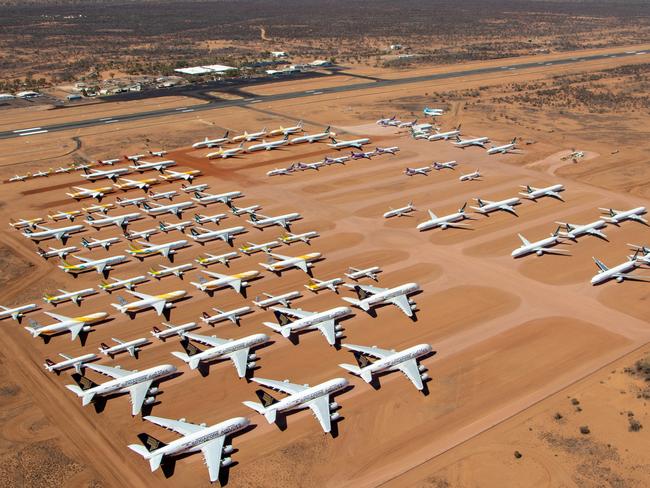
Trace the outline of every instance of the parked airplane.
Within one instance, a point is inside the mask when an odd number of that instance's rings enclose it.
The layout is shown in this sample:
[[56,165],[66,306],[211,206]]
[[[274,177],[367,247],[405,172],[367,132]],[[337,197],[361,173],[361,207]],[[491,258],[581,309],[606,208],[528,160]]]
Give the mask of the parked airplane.
[[175,276],[181,279],[183,278],[184,273],[195,268],[190,262],[185,264],[177,265],[178,266],[168,267],[163,265],[159,265],[160,269],[151,268],[148,272],[149,275],[158,280],[166,276]]
[[165,156],[168,152],[169,151],[161,150],[159,151],[149,151],[149,154],[152,156],[157,157],[161,157]]
[[343,335],[341,326],[336,324],[337,319],[347,316],[352,315],[352,310],[348,307],[337,307],[320,312],[312,312],[299,309],[280,307],[272,307],[278,323],[268,322],[263,322],[264,325],[279,333],[285,338],[289,338],[292,334],[297,333],[303,330],[319,330],[330,345],[335,345],[337,339]]
[[224,321],[228,320],[235,324],[239,326],[239,320],[240,316],[253,312],[252,308],[248,306],[242,307],[227,311],[224,311],[217,308],[212,309],[218,313],[211,316],[205,312],[203,312],[201,319],[204,322],[210,325]]
[[391,206],[389,211],[385,212],[383,215],[384,218],[388,218],[406,216],[411,212],[418,210],[414,206],[412,202],[409,202],[406,206],[395,209],[394,210]]
[[280,243],[274,240],[275,241],[271,241],[259,244],[256,244],[249,242],[245,245],[239,248],[239,251],[246,255],[250,255],[254,253],[263,251],[268,253],[272,248],[277,247],[281,245]]
[[348,156],[342,156],[334,158],[327,156],[325,156],[323,160],[323,164],[326,165],[331,165],[338,164],[345,165],[345,162],[349,161],[350,157]]
[[382,270],[377,266],[367,268],[363,269],[358,269],[353,267],[349,267],[347,273],[345,273],[345,276],[351,279],[356,281],[361,278],[367,277],[375,281],[378,281],[378,275]]
[[161,229],[157,228],[146,229],[141,231],[137,231],[129,230],[125,231],[124,235],[127,240],[132,241],[138,239],[144,239],[145,241],[149,241],[151,236],[159,233]]
[[135,285],[144,283],[149,280],[144,276],[137,276],[132,278],[124,279],[110,278],[108,279],[114,281],[109,283],[110,282],[101,281],[98,287],[109,293],[113,291],[121,288],[125,288],[131,291],[135,289]]
[[432,171],[433,167],[428,165],[423,167],[415,168],[408,167],[404,169],[404,174],[408,176],[422,175],[427,176]]
[[624,280],[650,282],[650,277],[644,276],[638,276],[629,273],[641,265],[640,264],[633,255],[625,262],[616,266],[609,268],[599,260],[594,257],[594,261],[599,269],[597,274],[591,278],[591,284],[595,286],[603,283],[612,279],[619,283],[623,282]]
[[14,320],[20,323],[22,318],[26,313],[37,310],[38,306],[35,304],[28,304],[21,306],[11,308],[0,306],[0,320],[2,320],[10,317]]
[[51,174],[53,173],[53,169],[51,168],[46,171],[42,170],[36,172],[32,174],[32,177],[47,177]]
[[562,249],[557,249],[552,247],[562,242],[559,233],[559,229],[548,237],[531,243],[521,234],[518,235],[523,244],[518,248],[512,251],[511,255],[514,259],[520,257],[534,253],[541,257],[544,254],[551,254],[568,255],[569,251]]
[[29,320],[29,326],[24,328],[35,338],[39,336],[50,336],[65,332],[70,332],[72,342],[76,339],[82,331],[89,332],[92,325],[105,320],[109,314],[105,312],[99,312],[82,316],[74,317],[70,317],[49,312],[43,312],[54,319],[58,322],[42,326],[33,320]]
[[472,205],[470,208],[484,215],[489,216],[489,213],[500,210],[508,212],[516,216],[518,216],[513,206],[520,204],[520,198],[514,197],[498,201],[492,201],[480,199],[481,198],[475,199],[478,203],[478,207]]
[[255,144],[247,147],[245,151],[249,153],[264,150],[269,151],[288,144],[288,138],[286,135],[284,138],[279,140],[269,141],[263,140],[262,143]]
[[303,132],[303,122],[301,119],[295,126],[291,126],[286,128],[281,125],[279,129],[272,130],[267,133],[268,136],[287,135],[296,133]]
[[486,143],[490,142],[488,137],[482,137],[470,139],[462,139],[458,136],[456,136],[456,141],[452,143],[457,147],[463,149],[467,147],[474,146],[478,146],[484,148]]
[[218,262],[218,263],[222,264],[228,268],[230,260],[240,257],[237,252],[235,251],[232,252],[226,253],[219,255],[214,255],[207,253],[206,254],[207,257],[201,257],[201,256],[196,259],[196,262],[205,267]]
[[[420,344],[401,351],[389,350],[382,349],[375,346],[367,347],[350,344],[342,344],[342,346],[354,352],[357,365],[345,364],[339,364],[340,367],[352,373],[361,377],[366,383],[371,383],[373,375],[379,373],[386,371],[401,371],[414,385],[419,391],[423,390],[424,386],[423,382],[430,377],[425,373],[426,369],[423,365],[418,365],[417,358],[432,353],[432,347],[427,344]],[[371,356],[378,359],[375,361],[371,361],[367,356]]]
[[159,177],[167,181],[184,180],[190,182],[196,177],[200,175],[202,171],[193,169],[194,170],[182,171],[180,172],[168,169],[166,169],[164,174]]
[[83,355],[76,357],[72,357],[62,353],[58,355],[65,359],[57,363],[47,358],[45,360],[44,367],[47,371],[56,373],[58,375],[62,371],[67,369],[73,367],[78,374],[82,374],[85,363],[96,360],[98,356],[92,353]]
[[227,214],[222,213],[218,214],[214,214],[209,216],[200,214],[195,214],[194,219],[197,224],[204,224],[210,222],[218,225],[221,220],[228,218]]
[[80,175],[84,178],[89,181],[94,181],[106,178],[112,180],[114,183],[118,177],[122,175],[127,174],[131,172],[128,168],[116,168],[105,170],[89,170],[84,167],[84,174]]
[[108,211],[115,208],[115,204],[111,203],[104,204],[94,204],[87,207],[82,207],[82,211],[86,213],[98,213],[107,214]]
[[9,178],[8,182],[26,181],[24,180],[28,179],[32,177],[32,173],[28,173],[24,175],[20,175],[16,174],[15,176]]
[[460,129],[461,125],[459,124],[455,129],[446,132],[442,132],[436,131],[436,133],[430,135],[426,138],[430,141],[443,140],[447,140],[453,138],[459,137],[461,133]]
[[78,186],[71,187],[76,191],[67,192],[66,195],[78,201],[85,198],[93,198],[101,201],[106,194],[114,192],[115,188],[111,186],[99,187],[90,189]]
[[231,205],[233,199],[240,198],[244,196],[241,191],[232,191],[227,193],[216,194],[202,193],[196,192],[194,198],[192,198],[194,201],[202,205],[206,206],[213,203],[223,203],[229,206]]
[[327,145],[337,150],[355,147],[353,148],[361,149],[364,144],[370,144],[370,138],[361,138],[352,140],[344,141],[337,141],[334,137],[330,137],[332,143]]
[[135,155],[130,155],[132,156],[125,155],[124,158],[125,159],[129,161],[136,162],[138,161],[146,155],[142,154],[137,154]]
[[462,174],[459,178],[460,181],[470,181],[479,180],[482,178],[482,174],[479,171],[479,169],[476,169],[476,171],[468,174]]
[[439,217],[430,210],[428,210],[429,215],[429,219],[417,225],[417,229],[420,231],[424,231],[433,228],[438,227],[444,230],[450,227],[453,228],[469,228],[469,226],[461,223],[463,220],[470,219],[465,210],[467,203],[464,203],[462,207],[457,210],[459,211],[443,216]]
[[531,200],[535,201],[539,198],[545,197],[546,196],[550,197],[555,198],[561,201],[564,201],[559,193],[565,190],[562,184],[557,184],[548,187],[542,188],[537,188],[527,185],[522,185],[520,186],[526,190],[525,192],[520,192],[519,194]]
[[44,301],[55,306],[60,303],[71,301],[78,306],[80,306],[83,299],[88,296],[93,295],[97,293],[93,288],[88,288],[70,292],[62,289],[58,289],[59,293],[58,295],[53,295],[46,293],[42,296]]
[[441,109],[425,107],[423,110],[423,114],[426,116],[431,116],[433,117],[442,115],[444,113],[443,109]]
[[376,147],[374,151],[376,155],[389,154],[393,155],[400,150],[398,146],[389,146],[391,147],[386,147],[384,148],[380,147]]
[[275,423],[278,412],[283,412],[310,407],[326,434],[331,431],[331,421],[336,421],[341,415],[331,412],[339,407],[336,402],[329,402],[329,395],[348,387],[348,381],[343,378],[332,379],[314,386],[293,384],[287,381],[277,381],[254,377],[251,380],[263,386],[277,390],[289,395],[281,400],[277,400],[261,389],[256,392],[262,403],[247,401],[242,402],[248,407],[263,415],[269,423]]
[[15,229],[22,229],[27,228],[34,229],[37,224],[42,224],[45,219],[38,217],[31,219],[18,219],[17,221],[12,218],[9,219],[11,227]]
[[160,254],[172,261],[171,256],[176,253],[177,250],[188,246],[188,241],[183,239],[160,244],[152,244],[141,241],[136,241],[144,247],[138,248],[132,245],[125,251],[142,261],[145,257],[157,254]]
[[[189,236],[192,239],[201,244],[217,239],[220,239],[232,247],[234,246],[233,240],[235,236],[247,232],[243,226],[237,226],[225,229],[214,230],[201,227],[191,228]],[[202,232],[197,232],[197,228]]]
[[103,342],[100,345],[99,352],[114,359],[115,356],[123,352],[128,352],[129,355],[137,359],[137,354],[144,345],[151,344],[148,338],[140,338],[129,341],[122,341],[116,338],[111,339],[117,344],[110,346]]
[[155,192],[151,191],[148,195],[152,201],[164,200],[166,199],[171,200],[172,202],[174,197],[178,196],[178,192],[175,190],[170,190],[172,191],[160,192]]
[[67,263],[64,259],[61,260],[62,264],[57,266],[65,272],[75,274],[82,273],[88,271],[94,270],[99,274],[104,274],[113,269],[113,266],[124,262],[127,258],[123,255],[110,256],[105,258],[95,259],[86,258],[81,256],[73,255],[72,256],[81,262],[74,264]]
[[320,133],[310,134],[306,134],[302,136],[294,138],[290,140],[290,144],[311,143],[332,138],[337,135],[330,130],[330,126],[328,126]]
[[315,293],[324,289],[328,289],[338,294],[338,289],[336,288],[345,282],[340,278],[335,278],[328,280],[320,280],[313,278],[308,281],[308,284],[304,285],[307,289]]
[[292,168],[291,170],[287,168],[278,168],[271,170],[266,173],[267,176],[288,175],[292,173],[293,172]]
[[376,306],[389,303],[396,305],[403,313],[409,317],[413,317],[417,305],[407,296],[420,290],[418,283],[407,283],[391,288],[383,288],[366,285],[345,285],[355,290],[359,299],[344,297],[342,299],[365,311],[368,311]]
[[222,145],[228,143],[229,141],[228,137],[229,131],[225,131],[224,136],[220,138],[210,139],[207,137],[202,141],[193,144],[192,147],[195,149],[205,148],[209,148]]
[[507,144],[499,146],[494,146],[490,148],[487,149],[487,154],[490,155],[499,153],[504,154],[509,152],[517,148],[516,145],[516,141],[517,137],[513,138],[511,142]]
[[159,227],[162,232],[167,233],[171,232],[176,230],[182,233],[184,233],[185,228],[193,226],[192,221],[184,221],[172,224],[167,223],[161,220],[159,223]]
[[585,235],[590,235],[598,237],[607,241],[607,236],[598,229],[605,227],[606,225],[605,220],[600,219],[584,225],[565,223],[567,222],[556,222],[558,225],[562,226],[567,230],[564,232],[560,232],[560,236],[576,241],[578,237]]
[[268,293],[262,292],[262,295],[266,297],[266,298],[257,297],[251,302],[255,305],[263,309],[277,304],[281,304],[285,307],[289,307],[292,300],[296,299],[302,296],[299,291],[293,291],[278,295],[272,295]]
[[138,207],[143,203],[148,201],[148,198],[143,196],[144,197],[139,197],[127,199],[124,199],[116,198],[116,203],[122,207],[133,205],[137,207]]
[[393,117],[387,118],[383,117],[376,121],[376,124],[382,126],[386,126],[390,123],[396,119],[396,115],[391,116]]
[[208,159],[233,157],[247,150],[244,147],[243,141],[239,146],[227,149],[221,148],[217,151],[209,153],[206,156]]
[[113,158],[115,159],[98,160],[98,163],[102,165],[107,165],[111,166],[121,161],[121,159],[117,158]]
[[642,206],[631,209],[623,211],[617,210],[610,208],[600,208],[601,211],[609,214],[609,217],[605,217],[606,222],[618,226],[622,222],[626,220],[630,220],[642,223],[648,226],[648,221],[640,215],[646,214],[646,208]]
[[254,141],[260,139],[266,135],[268,131],[265,126],[261,131],[250,133],[246,131],[242,134],[234,137],[230,141],[234,143],[243,141],[248,142]]
[[455,167],[458,165],[456,161],[449,161],[447,162],[434,162],[432,165],[433,169],[439,171],[443,169],[448,169],[455,170]]
[[129,303],[124,298],[117,296],[118,304],[110,304],[120,312],[128,314],[133,320],[135,313],[150,308],[154,308],[158,316],[162,315],[165,310],[173,308],[173,302],[185,297],[188,293],[184,290],[180,290],[164,293],[157,295],[150,295],[129,290],[125,290],[140,299]]
[[71,234],[83,231],[85,226],[78,224],[57,228],[51,228],[40,224],[36,224],[36,228],[41,229],[37,231],[33,231],[29,229],[24,229],[22,232],[23,236],[37,242],[54,238],[60,241],[64,244],[70,236]]
[[293,257],[270,252],[267,252],[269,259],[269,263],[259,263],[262,267],[279,275],[284,271],[294,267],[300,269],[306,273],[309,273],[309,269],[313,266],[313,261],[320,260],[322,255],[321,253],[317,252],[308,253],[306,254]]
[[213,278],[212,280],[207,280],[201,276],[198,282],[192,282],[190,283],[200,290],[211,294],[216,290],[231,286],[237,293],[243,294],[243,289],[249,286],[249,280],[261,277],[260,272],[255,270],[243,272],[231,275],[227,275],[203,270],[202,272]]
[[96,218],[91,215],[87,216],[85,222],[96,229],[114,225],[125,231],[131,222],[139,220],[143,218],[143,214],[137,212],[115,216],[107,216],[99,218]]
[[119,178],[119,183],[117,183],[113,186],[119,190],[126,191],[134,189],[139,189],[145,192],[149,190],[151,186],[160,183],[159,179],[153,178],[147,178],[139,180],[130,179],[126,178]]
[[260,214],[250,213],[250,219],[246,221],[254,226],[254,227],[263,229],[264,228],[277,225],[282,227],[289,232],[290,228],[291,222],[302,219],[302,216],[298,213],[294,212],[272,217],[267,216]]
[[37,254],[47,260],[51,257],[58,257],[62,259],[66,256],[72,252],[76,252],[80,250],[75,246],[66,247],[57,249],[52,247],[48,247],[48,252],[38,246],[37,250]]
[[153,170],[158,171],[161,173],[168,168],[177,164],[174,160],[167,160],[163,161],[145,162],[146,161],[138,162],[134,162],[134,165],[128,166],[132,169],[141,173],[146,171]]
[[169,323],[163,322],[162,325],[166,328],[162,330],[155,326],[154,325],[151,332],[152,336],[164,342],[167,338],[172,337],[176,335],[183,339],[186,332],[200,327],[196,322],[191,322],[175,326]]
[[278,239],[282,242],[288,245],[300,241],[305,243],[309,245],[310,244],[310,240],[319,236],[318,232],[314,231],[311,231],[300,234],[295,234],[288,232],[284,234],[279,236]]
[[350,153],[350,160],[370,159],[375,155],[375,151],[360,152],[356,153],[352,150]]
[[174,203],[166,205],[162,205],[151,202],[143,202],[142,205],[144,211],[148,214],[152,216],[162,215],[168,213],[172,214],[179,218],[182,218],[182,212],[187,209],[194,207],[194,203],[190,201],[184,201],[182,202]]
[[204,184],[186,185],[181,185],[181,190],[186,193],[202,192],[210,187],[209,186],[208,184],[202,183]]
[[261,209],[261,205],[254,205],[247,207],[237,207],[230,203],[230,208],[231,212],[233,215],[238,216],[245,214],[249,214],[249,215],[255,212],[256,211]]
[[77,217],[82,215],[82,212],[79,210],[74,210],[70,211],[59,211],[53,212],[48,214],[48,218],[54,221],[66,220],[73,221]]

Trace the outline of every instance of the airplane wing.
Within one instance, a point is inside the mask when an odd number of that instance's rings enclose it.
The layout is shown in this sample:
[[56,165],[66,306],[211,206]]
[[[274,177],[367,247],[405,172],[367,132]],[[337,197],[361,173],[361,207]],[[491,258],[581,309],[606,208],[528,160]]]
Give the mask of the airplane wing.
[[510,213],[516,216],[518,216],[516,212],[512,206],[508,205],[502,205],[498,207],[500,208],[500,209]]
[[201,445],[201,451],[204,457],[205,463],[208,469],[209,475],[211,482],[218,480],[219,476],[219,472],[221,465],[221,461],[225,436],[221,436],[217,438]]
[[134,372],[132,371],[121,368],[112,367],[103,365],[95,364],[86,364],[85,366],[99,373],[109,376],[113,378],[120,378],[128,375]]
[[216,347],[224,344],[230,341],[225,339],[221,339],[214,336],[208,336],[197,334],[191,333],[187,332],[189,333],[184,333],[184,336],[190,339],[195,341],[212,347]]
[[626,280],[644,282],[650,282],[650,277],[642,276],[636,276],[632,274],[617,274],[616,277],[621,277]]
[[242,349],[235,351],[229,355],[230,359],[232,360],[237,371],[239,377],[242,378],[246,375],[248,359],[250,348],[247,347]]
[[131,399],[132,409],[132,415],[135,416],[140,412],[146,398],[153,381],[151,380],[140,383],[136,384],[130,387],[129,391]]
[[557,192],[554,191],[551,191],[547,192],[548,197],[549,196],[561,200],[559,201],[564,201],[561,195]]
[[290,256],[283,255],[276,253],[268,252],[267,254],[277,259],[282,260],[292,259],[292,257]]
[[377,287],[370,285],[356,285],[358,286],[363,290],[372,294],[376,294],[384,291],[388,289],[386,288]]
[[598,267],[602,272],[608,271],[609,268],[603,263],[601,261],[594,257],[594,261]]
[[143,293],[130,290],[125,290],[126,292],[131,294],[141,299],[147,299],[154,298],[154,296],[145,294]]
[[325,394],[305,404],[313,411],[315,416],[323,428],[324,432],[331,432],[331,422],[329,402],[329,395]]
[[[74,257],[80,261],[87,263],[93,261],[92,259],[79,256],[75,255]],[[95,242],[96,242],[96,240],[92,241]]]
[[419,390],[423,390],[423,384],[421,375],[419,370],[418,365],[415,359],[411,359],[401,363],[397,366],[407,377],[415,386]]
[[308,272],[308,265],[306,261],[305,260],[301,260],[297,262],[294,265],[306,273]]
[[145,420],[172,431],[184,436],[192,434],[202,430],[206,427],[186,422],[158,417],[152,416],[146,416]]
[[518,235],[520,239],[524,245],[530,245],[530,243],[523,235],[519,234]]
[[287,381],[281,381],[271,380],[259,378],[253,378],[253,380],[259,384],[288,394],[294,394],[303,391],[309,387],[302,385],[294,384]]
[[281,307],[271,307],[272,310],[277,311],[284,314],[298,318],[304,318],[309,316],[314,315],[314,312],[310,312],[300,309],[296,309]]
[[413,316],[413,311],[411,305],[407,296],[405,295],[399,295],[401,296],[394,297],[387,300],[389,302],[397,306],[409,317]]
[[162,299],[160,299],[157,301],[152,303],[151,305],[155,310],[159,316],[162,315],[163,312],[166,305],[166,300]]
[[61,315],[50,312],[44,312],[44,313],[60,322],[68,321],[71,320],[71,319],[72,318]]
[[350,344],[344,344],[343,346],[353,351],[359,352],[363,354],[372,356],[381,359],[395,354],[394,351],[382,349],[377,347],[368,347]]
[[107,263],[104,261],[103,261],[96,264],[95,267],[98,273],[103,273]]
[[634,220],[643,223],[647,225],[648,223],[648,221],[644,218],[638,215],[631,215],[628,217],[632,220]]
[[318,324],[315,326],[325,337],[327,341],[330,345],[334,345],[336,341],[336,337],[335,322],[334,320],[328,320]]

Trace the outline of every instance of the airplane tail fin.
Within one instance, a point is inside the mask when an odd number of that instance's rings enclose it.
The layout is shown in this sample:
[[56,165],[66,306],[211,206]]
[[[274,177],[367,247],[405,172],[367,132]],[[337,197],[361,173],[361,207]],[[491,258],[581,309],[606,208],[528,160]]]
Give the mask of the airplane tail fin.
[[369,305],[365,304],[367,303],[360,300],[359,300],[347,297],[343,297],[341,298],[351,304],[359,307],[365,311],[369,311]]
[[260,389],[256,390],[256,394],[259,399],[262,403],[261,404],[264,408],[265,409],[274,404],[278,403],[278,400],[272,396],[272,395],[265,391]]

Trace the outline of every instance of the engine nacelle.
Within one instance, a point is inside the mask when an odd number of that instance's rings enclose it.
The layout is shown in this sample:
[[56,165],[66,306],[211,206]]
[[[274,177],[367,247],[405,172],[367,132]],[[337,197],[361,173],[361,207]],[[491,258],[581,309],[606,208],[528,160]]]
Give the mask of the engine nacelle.
[[339,404],[336,402],[331,402],[329,406],[331,411],[339,408]]
[[536,251],[537,256],[542,256],[543,254],[543,250],[540,249]]
[[421,379],[423,380],[427,380],[429,379],[429,375],[426,373],[422,374],[421,375]]
[[331,416],[330,417],[331,421],[335,421],[339,419],[340,418],[340,414],[338,413],[333,413],[329,415]]
[[90,332],[92,330],[91,326],[87,325],[83,327],[82,326],[82,331],[85,332]]
[[155,401],[155,397],[149,396],[150,397],[146,397],[143,403],[145,405],[150,405],[154,403]]
[[225,457],[227,458],[222,459],[221,463],[221,467],[226,467],[232,464],[233,461],[232,460],[230,457]]
[[419,365],[418,369],[421,373],[427,371],[427,368],[423,365]]
[[344,335],[344,333],[339,331],[340,332],[336,332],[335,335],[336,338],[342,338]]
[[341,331],[343,330],[343,326],[339,324],[335,326],[335,330],[337,331]]
[[159,392],[159,388],[157,387],[150,387],[148,391],[148,395],[155,395]]
[[164,308],[169,309],[171,309],[173,306],[173,304],[168,302],[168,303],[165,304]]
[[624,280],[625,279],[621,276],[619,276],[615,278],[615,281],[618,283],[622,283]]
[[256,364],[256,362],[252,361],[247,363],[247,368],[254,368]]
[[226,445],[223,449],[223,454],[226,455],[231,454],[234,450],[232,445]]
[[248,360],[253,361],[257,359],[257,358],[256,354],[253,353],[248,356]]

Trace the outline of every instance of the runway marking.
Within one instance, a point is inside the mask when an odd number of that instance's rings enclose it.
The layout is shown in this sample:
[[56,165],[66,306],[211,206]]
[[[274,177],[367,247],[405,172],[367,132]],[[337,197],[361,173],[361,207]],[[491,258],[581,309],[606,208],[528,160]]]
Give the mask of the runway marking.
[[105,118],[101,118],[98,120],[102,121],[105,121],[113,119],[113,117],[107,117]]
[[185,113],[192,112],[195,110],[193,109],[186,109],[181,111],[181,112]]
[[177,108],[174,110],[179,111],[185,110],[188,108],[186,107],[179,107],[181,108]]
[[324,92],[322,91],[313,91],[312,94],[315,95],[321,94]]
[[46,133],[49,131],[47,130],[36,130],[38,131],[28,132],[24,132],[17,134],[20,136],[28,136],[38,134]]
[[36,127],[32,128],[15,130],[12,132],[16,133],[27,132],[41,130],[41,127]]
[[251,105],[253,103],[258,103],[262,101],[261,99],[255,99],[250,101]]
[[105,124],[114,123],[119,121],[117,120],[111,120],[113,119],[104,121]]

